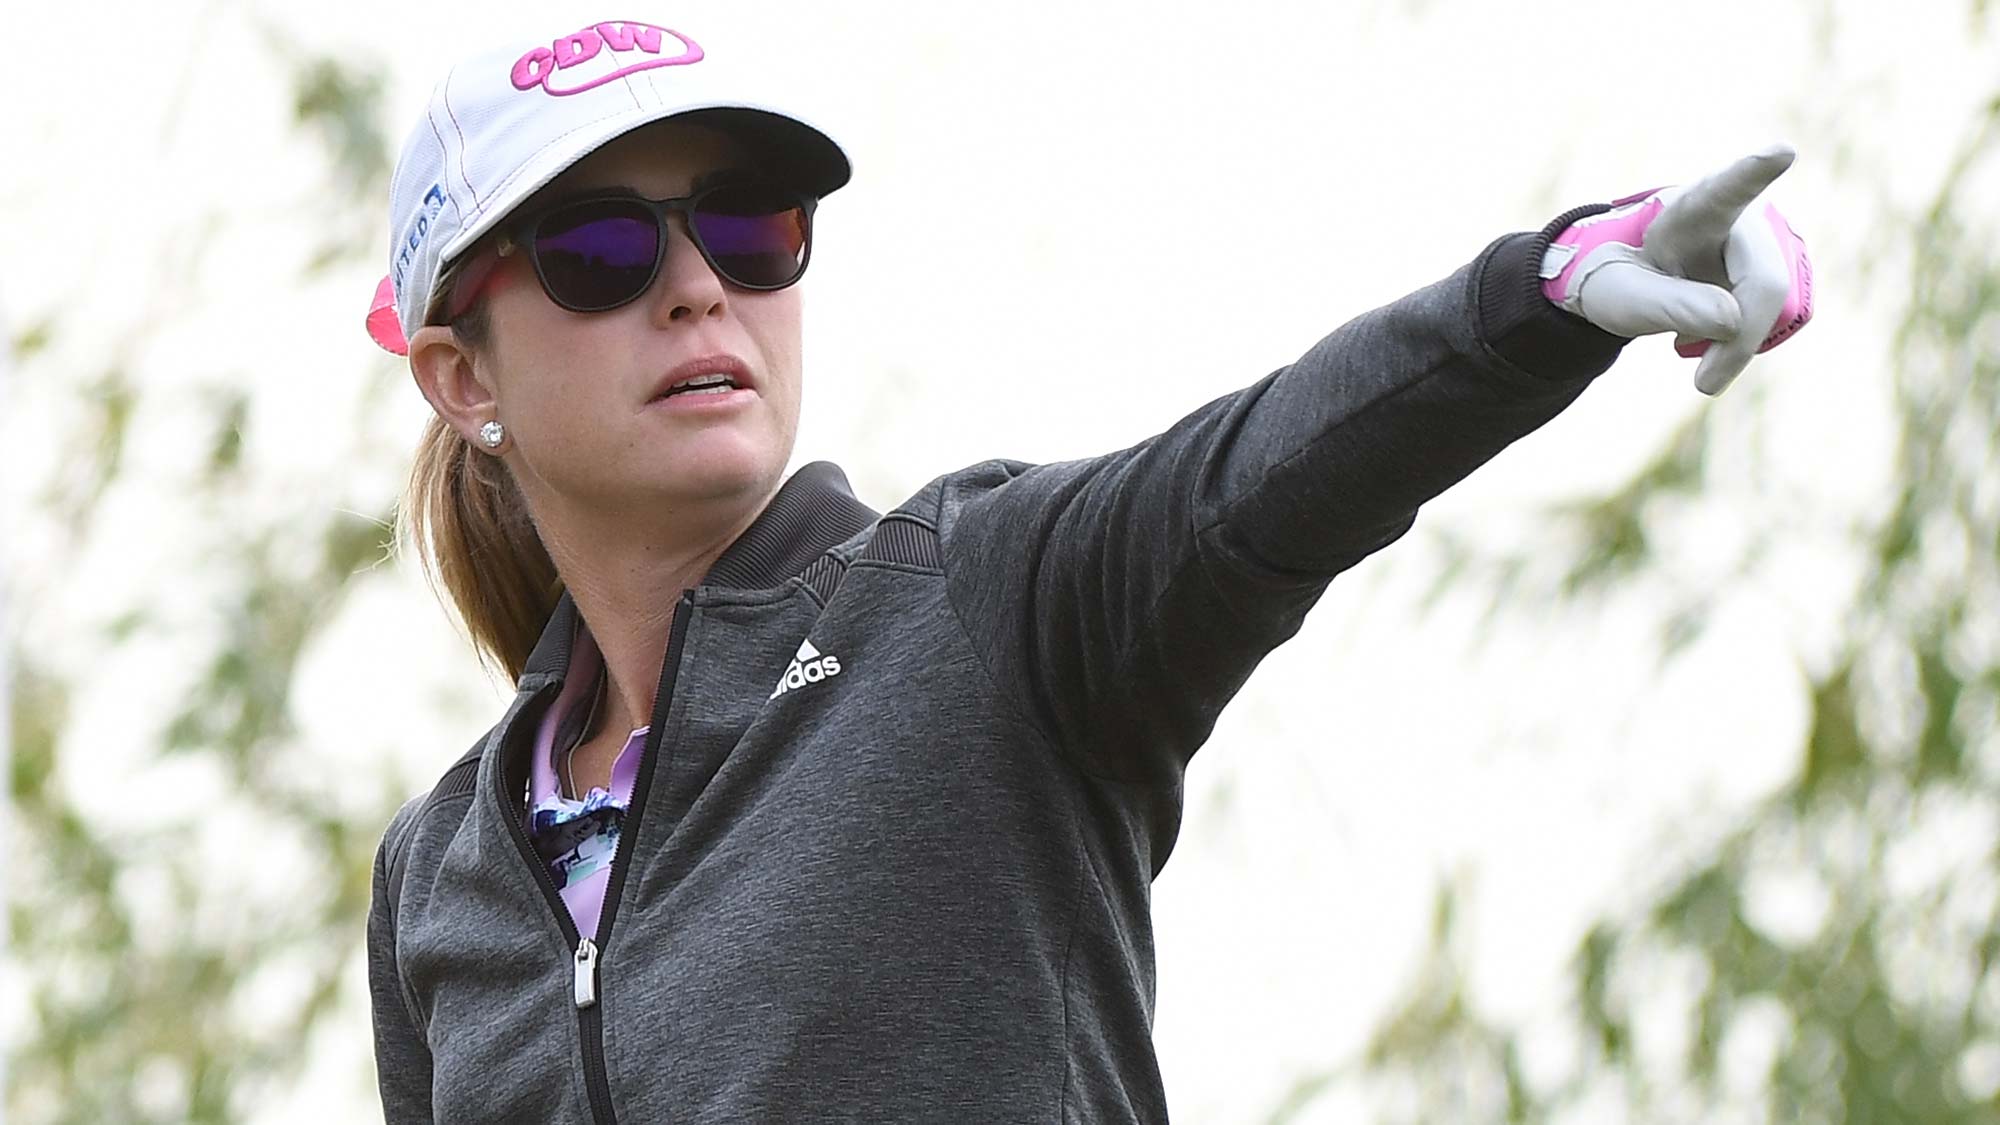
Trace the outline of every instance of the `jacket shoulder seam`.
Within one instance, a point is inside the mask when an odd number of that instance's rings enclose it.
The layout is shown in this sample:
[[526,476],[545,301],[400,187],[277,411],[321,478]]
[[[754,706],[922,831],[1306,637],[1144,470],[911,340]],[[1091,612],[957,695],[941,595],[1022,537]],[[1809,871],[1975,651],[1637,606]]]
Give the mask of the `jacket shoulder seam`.
[[[991,687],[1014,717],[1032,731],[1057,758],[1090,776],[1097,776],[1087,768],[1079,755],[1071,752],[1037,716],[1020,696],[1019,691],[1004,684],[991,665],[964,618],[947,580],[944,591],[944,601],[951,614],[953,624]],[[946,564],[940,566],[937,575],[947,577]]]
[[[1054,731],[1037,718],[1029,703],[1021,698],[1019,690],[1007,688],[990,664],[965,620],[947,582],[945,598],[955,625],[987,679],[1012,713],[1038,734],[1046,745],[1062,760],[1093,781],[1101,784],[1146,789],[1156,786],[1157,782],[1117,774],[1093,766],[1081,748],[1072,748]],[[944,554],[941,550],[941,564],[937,573],[949,577],[942,562]],[[1176,573],[1187,568],[1188,560],[1183,560]],[[1011,467],[1016,463],[991,462]],[[1011,472],[1010,479],[1018,477],[1020,472]],[[1121,652],[1119,656],[1121,664],[1125,655]]]

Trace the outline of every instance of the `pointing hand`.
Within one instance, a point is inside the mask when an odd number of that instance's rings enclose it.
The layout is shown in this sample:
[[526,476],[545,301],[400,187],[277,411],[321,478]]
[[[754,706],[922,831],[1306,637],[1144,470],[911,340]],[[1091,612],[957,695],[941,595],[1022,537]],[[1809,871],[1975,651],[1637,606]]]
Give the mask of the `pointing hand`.
[[1811,269],[1804,244],[1774,206],[1751,204],[1794,161],[1795,151],[1780,144],[1744,158],[1692,185],[1645,192],[1617,201],[1612,210],[1581,219],[1560,232],[1545,255],[1541,271],[1544,293],[1551,301],[1607,331],[1629,337],[1669,331],[1677,333],[1676,350],[1685,357],[1702,356],[1693,381],[1703,394],[1721,394],[1756,354],[1782,343],[1810,320],[1812,309]]

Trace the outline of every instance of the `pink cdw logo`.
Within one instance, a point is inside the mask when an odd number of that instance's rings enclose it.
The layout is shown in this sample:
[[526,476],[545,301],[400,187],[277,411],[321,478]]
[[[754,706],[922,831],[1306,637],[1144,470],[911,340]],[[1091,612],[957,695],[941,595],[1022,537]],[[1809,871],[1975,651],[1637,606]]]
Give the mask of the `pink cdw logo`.
[[[701,47],[680,32],[641,23],[614,22],[600,23],[555,40],[550,47],[536,47],[516,61],[512,71],[512,84],[523,92],[538,86],[552,96],[564,96],[584,92],[635,72],[662,66],[691,64],[705,57]],[[608,48],[612,54],[608,61],[617,65],[609,72],[585,79],[581,73],[573,76],[570,84],[557,85],[557,74],[595,59]],[[673,36],[682,46],[681,54],[671,57],[660,57],[665,36]]]

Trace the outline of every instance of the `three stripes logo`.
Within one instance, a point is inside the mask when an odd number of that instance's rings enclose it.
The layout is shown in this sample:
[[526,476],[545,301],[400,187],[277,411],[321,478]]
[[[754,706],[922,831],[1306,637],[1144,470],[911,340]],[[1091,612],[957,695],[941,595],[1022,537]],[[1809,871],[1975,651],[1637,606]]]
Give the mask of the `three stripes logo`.
[[767,701],[776,699],[788,691],[837,676],[842,670],[838,657],[831,654],[822,654],[807,640],[802,642],[795,657]]

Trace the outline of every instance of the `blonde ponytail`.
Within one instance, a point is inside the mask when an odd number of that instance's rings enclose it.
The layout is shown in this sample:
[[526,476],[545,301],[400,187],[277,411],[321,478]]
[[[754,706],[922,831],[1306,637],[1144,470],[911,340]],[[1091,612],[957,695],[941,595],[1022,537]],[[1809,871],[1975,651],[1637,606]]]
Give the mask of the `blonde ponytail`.
[[[482,660],[503,670],[510,682],[518,679],[565,587],[537,532],[523,495],[501,459],[478,452],[438,415],[428,419],[415,456],[398,520],[435,591],[440,584],[459,613]],[[454,332],[471,347],[486,346],[491,338],[487,310],[482,301],[452,322]],[[441,297],[449,292],[470,252],[447,270],[436,288]]]
[[510,681],[517,679],[562,593],[561,580],[533,525],[524,498],[501,460],[478,453],[438,416],[428,421],[414,460],[400,521],[418,551],[420,561],[434,589],[442,584],[484,660],[503,669]]

